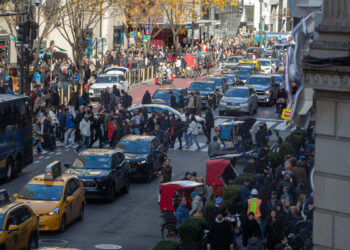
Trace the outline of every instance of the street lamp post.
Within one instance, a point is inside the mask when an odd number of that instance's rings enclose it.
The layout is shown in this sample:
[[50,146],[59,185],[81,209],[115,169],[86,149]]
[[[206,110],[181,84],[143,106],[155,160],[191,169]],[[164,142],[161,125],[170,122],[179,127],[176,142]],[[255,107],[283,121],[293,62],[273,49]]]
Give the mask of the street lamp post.
[[259,23],[259,47],[263,46],[262,45],[262,8],[263,0],[260,0],[260,8]]

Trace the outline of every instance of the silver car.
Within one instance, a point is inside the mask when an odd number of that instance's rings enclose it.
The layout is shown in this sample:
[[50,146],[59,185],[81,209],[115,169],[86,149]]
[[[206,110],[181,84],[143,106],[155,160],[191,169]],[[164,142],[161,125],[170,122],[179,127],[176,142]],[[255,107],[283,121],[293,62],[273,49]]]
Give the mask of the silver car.
[[246,113],[250,115],[257,112],[258,106],[258,98],[254,90],[254,89],[247,87],[243,86],[239,86],[228,90],[227,91],[224,96],[221,100],[219,104],[219,115],[224,115],[231,112],[234,113]]

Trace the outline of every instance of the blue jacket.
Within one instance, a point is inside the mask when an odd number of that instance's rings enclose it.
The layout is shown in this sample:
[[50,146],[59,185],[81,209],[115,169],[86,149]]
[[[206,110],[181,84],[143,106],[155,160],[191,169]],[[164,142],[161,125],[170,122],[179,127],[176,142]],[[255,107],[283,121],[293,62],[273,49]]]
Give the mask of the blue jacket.
[[168,120],[166,120],[164,119],[161,123],[160,128],[162,132],[169,130],[171,126],[169,118]]
[[182,222],[183,222],[190,218],[189,211],[187,207],[182,204],[180,204],[176,211],[176,219],[177,217],[176,227],[178,228]]
[[249,198],[251,192],[249,188],[245,185],[242,185],[241,189],[240,190],[240,198],[242,202],[243,205],[246,205],[247,201]]
[[73,115],[71,114],[69,114],[66,120],[66,129],[73,128],[75,128],[75,124]]

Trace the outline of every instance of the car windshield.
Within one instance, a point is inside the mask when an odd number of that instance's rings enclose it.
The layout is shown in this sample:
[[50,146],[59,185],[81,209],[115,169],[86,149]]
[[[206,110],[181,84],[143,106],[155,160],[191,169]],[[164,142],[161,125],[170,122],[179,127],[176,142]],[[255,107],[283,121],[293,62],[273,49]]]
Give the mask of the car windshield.
[[250,69],[245,68],[241,68],[239,72],[236,73],[239,74],[245,75],[250,74],[252,70]]
[[260,85],[269,85],[270,83],[270,78],[262,78],[256,77],[252,77],[247,80],[247,84]]
[[6,216],[4,215],[6,214],[0,214],[0,231],[2,231],[4,221]]
[[106,156],[99,156],[87,155],[83,155],[81,156],[80,156],[75,160],[73,164],[73,168],[77,168],[94,169],[110,169],[111,166],[110,157]]
[[207,91],[211,91],[213,90],[213,86],[212,83],[206,82],[195,82],[191,84],[189,90],[196,90]]
[[222,80],[219,78],[207,78],[207,80],[213,81],[215,83],[216,87],[222,87]]
[[21,191],[19,194],[19,199],[37,200],[50,201],[58,201],[61,199],[63,192],[63,186],[53,185],[47,185],[41,184],[43,185],[35,184],[27,184]]
[[269,61],[261,61],[261,65],[264,66],[271,66],[271,62]]
[[276,76],[278,75],[274,76],[273,77],[275,81],[275,82],[279,83],[283,81],[282,78],[282,76],[280,75]]
[[117,83],[118,81],[118,77],[116,76],[101,76],[97,78],[95,82],[96,83]]
[[121,150],[122,152],[136,154],[143,154],[148,153],[150,152],[149,141],[145,141],[138,140],[134,141],[120,141],[117,146],[117,149]]
[[239,61],[240,59],[241,58],[234,57],[230,57],[225,61],[228,63],[235,63]]
[[249,97],[249,93],[248,89],[243,89],[237,88],[239,89],[230,90],[225,93],[225,96],[228,97],[240,97],[242,98]]
[[[168,91],[156,91],[153,96],[154,99],[166,99],[164,100],[170,99],[170,95],[169,94],[170,90]],[[171,90],[173,94],[177,99],[179,94],[179,90]]]

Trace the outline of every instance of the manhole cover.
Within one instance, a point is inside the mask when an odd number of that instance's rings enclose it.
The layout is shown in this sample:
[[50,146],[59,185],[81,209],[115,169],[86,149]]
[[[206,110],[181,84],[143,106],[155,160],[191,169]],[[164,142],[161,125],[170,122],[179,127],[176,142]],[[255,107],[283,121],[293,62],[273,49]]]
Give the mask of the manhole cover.
[[96,247],[94,248],[101,249],[121,249],[123,248],[119,245],[111,244],[99,244],[94,246]]
[[56,239],[43,239],[39,240],[39,243],[42,244],[54,244],[65,245],[69,243],[70,242],[66,240]]

